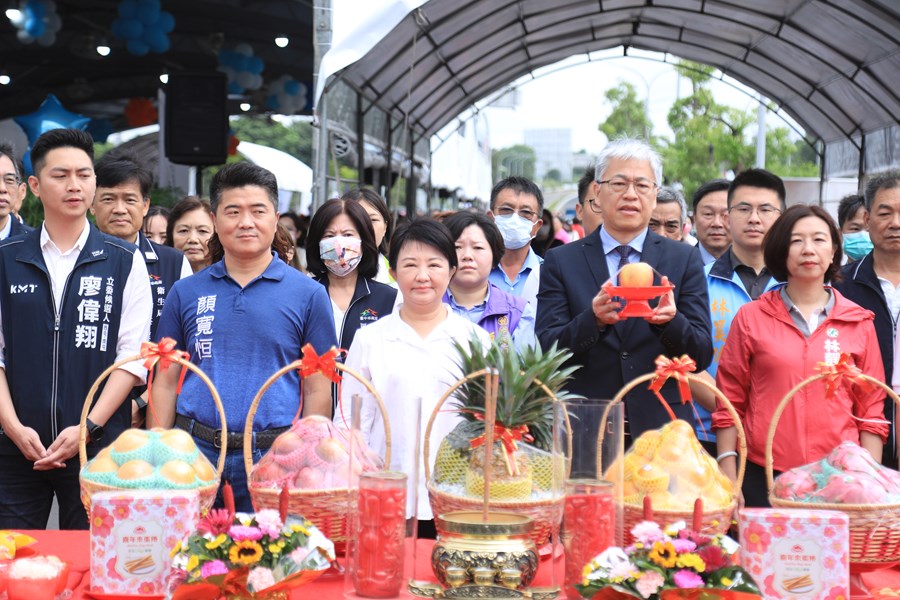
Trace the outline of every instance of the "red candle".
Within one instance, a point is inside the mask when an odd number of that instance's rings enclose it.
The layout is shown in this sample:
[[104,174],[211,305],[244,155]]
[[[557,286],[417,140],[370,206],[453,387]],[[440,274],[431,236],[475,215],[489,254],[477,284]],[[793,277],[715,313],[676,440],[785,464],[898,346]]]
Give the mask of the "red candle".
[[583,568],[593,558],[607,548],[614,545],[615,533],[615,507],[613,495],[613,487],[610,482],[593,480],[571,480],[566,483],[566,492],[563,531],[563,540],[565,551],[565,584],[567,597],[571,599],[583,598],[573,586],[583,580]]
[[397,597],[403,583],[406,516],[406,474],[394,472],[363,473],[360,478],[358,501],[358,518],[359,522],[355,561],[352,568],[352,574],[355,591],[360,596],[375,598]]

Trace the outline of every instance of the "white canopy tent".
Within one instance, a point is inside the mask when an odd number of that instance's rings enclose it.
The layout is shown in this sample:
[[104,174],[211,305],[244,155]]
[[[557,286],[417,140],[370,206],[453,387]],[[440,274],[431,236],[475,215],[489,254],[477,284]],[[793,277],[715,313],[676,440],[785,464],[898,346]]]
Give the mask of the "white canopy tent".
[[300,202],[298,210],[299,214],[309,214],[312,198],[313,173],[310,167],[296,158],[280,150],[244,141],[240,141],[237,147],[237,151],[248,160],[273,172],[277,178],[279,191],[279,212],[289,211],[292,194],[296,192],[300,194]]

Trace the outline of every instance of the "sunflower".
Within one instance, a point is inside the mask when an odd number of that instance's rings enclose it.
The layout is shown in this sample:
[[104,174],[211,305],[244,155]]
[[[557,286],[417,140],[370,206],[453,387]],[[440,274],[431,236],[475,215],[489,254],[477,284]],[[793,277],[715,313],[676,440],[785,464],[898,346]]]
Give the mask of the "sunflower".
[[262,557],[263,553],[263,549],[257,541],[245,540],[232,545],[229,551],[229,561],[235,564],[248,565],[256,564]]
[[666,542],[658,541],[653,544],[652,550],[648,554],[648,559],[657,565],[664,568],[672,568],[676,565],[677,552],[671,542],[665,541]]

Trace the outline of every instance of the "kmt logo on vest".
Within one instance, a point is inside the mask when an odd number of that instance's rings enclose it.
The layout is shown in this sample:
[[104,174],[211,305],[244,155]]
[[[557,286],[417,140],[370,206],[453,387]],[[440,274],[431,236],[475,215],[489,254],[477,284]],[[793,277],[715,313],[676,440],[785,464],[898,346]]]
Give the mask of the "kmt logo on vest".
[[12,284],[10,286],[10,294],[34,293],[37,287],[37,284],[26,284],[22,285]]

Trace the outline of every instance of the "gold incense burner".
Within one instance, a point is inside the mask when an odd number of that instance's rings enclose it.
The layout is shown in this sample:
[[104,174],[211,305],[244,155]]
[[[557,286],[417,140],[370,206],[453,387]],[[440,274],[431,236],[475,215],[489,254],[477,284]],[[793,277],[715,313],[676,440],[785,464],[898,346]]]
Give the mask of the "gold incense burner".
[[469,598],[492,599],[508,598],[542,600],[557,598],[559,588],[528,588],[536,574],[539,562],[538,554],[530,534],[534,524],[530,517],[511,513],[488,512],[486,522],[481,511],[456,511],[436,517],[435,522],[438,535],[432,554],[432,568],[441,585],[411,580],[408,589],[412,595],[440,599],[462,599]]

